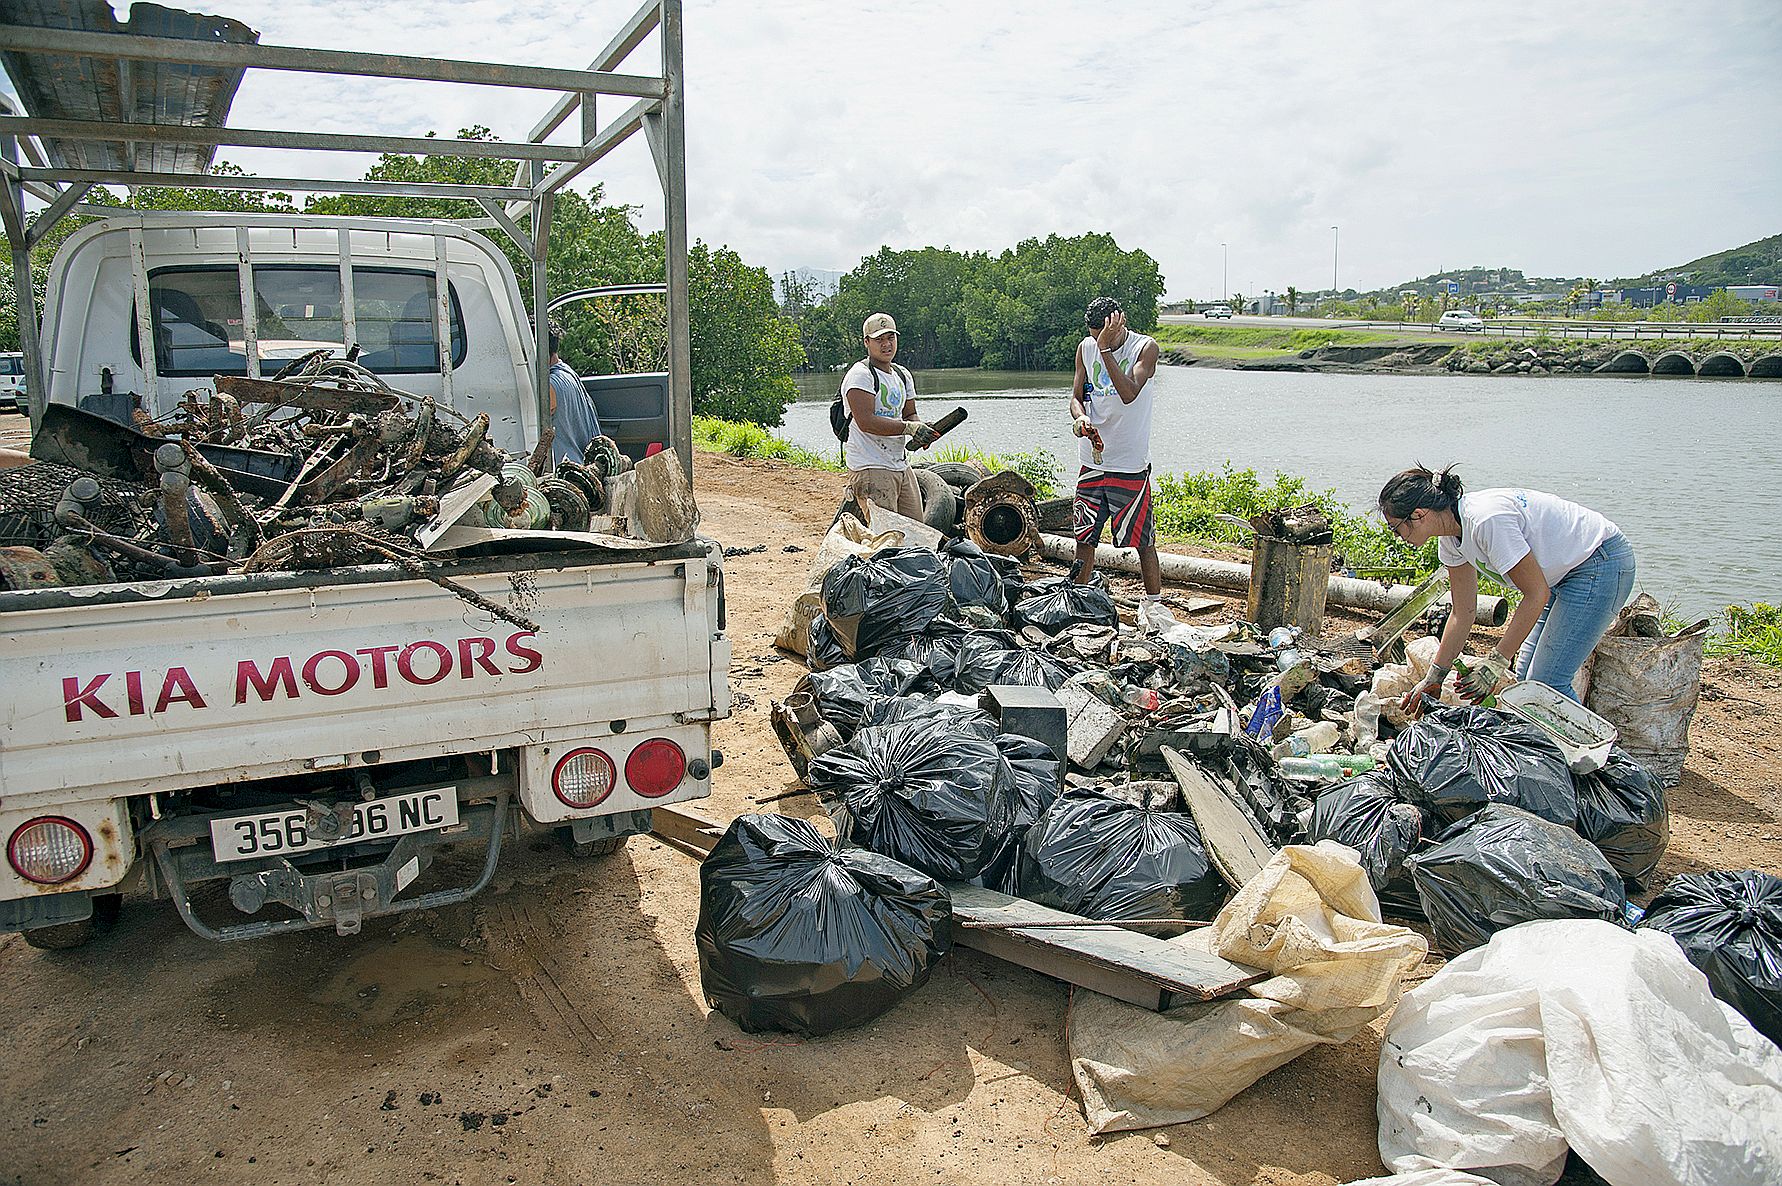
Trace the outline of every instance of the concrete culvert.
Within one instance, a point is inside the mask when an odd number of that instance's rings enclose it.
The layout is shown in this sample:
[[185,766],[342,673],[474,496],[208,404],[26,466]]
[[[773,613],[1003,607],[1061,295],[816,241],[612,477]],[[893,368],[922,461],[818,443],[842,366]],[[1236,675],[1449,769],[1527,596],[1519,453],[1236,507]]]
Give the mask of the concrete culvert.
[[1724,351],[1710,354],[1703,359],[1697,371],[1698,375],[1706,377],[1745,377],[1747,372],[1744,362],[1734,354]]
[[982,530],[984,535],[998,545],[1011,545],[1021,540],[1026,535],[1026,525],[1018,509],[1011,505],[1005,504],[989,507],[984,514]]
[[1782,354],[1767,354],[1756,359],[1750,364],[1749,373],[1750,377],[1759,378],[1782,378]]
[[1651,373],[1655,375],[1694,376],[1697,372],[1696,364],[1691,356],[1681,351],[1667,351],[1656,358],[1651,365]]
[[1597,373],[1620,374],[1646,374],[1650,372],[1650,362],[1643,353],[1632,349],[1621,351],[1597,369]]

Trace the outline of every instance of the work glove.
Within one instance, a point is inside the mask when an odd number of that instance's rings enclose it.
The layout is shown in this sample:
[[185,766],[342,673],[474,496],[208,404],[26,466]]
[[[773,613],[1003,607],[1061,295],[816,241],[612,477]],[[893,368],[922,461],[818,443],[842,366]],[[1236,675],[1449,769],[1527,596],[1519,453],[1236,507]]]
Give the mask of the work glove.
[[1413,720],[1420,717],[1430,701],[1439,701],[1442,685],[1450,671],[1449,667],[1432,665],[1424,679],[1402,697],[1399,703],[1400,710]]
[[1073,435],[1077,437],[1085,437],[1091,435],[1093,428],[1088,418],[1084,416],[1076,416],[1073,422]]
[[1493,694],[1508,674],[1510,662],[1494,651],[1478,660],[1459,681],[1458,687],[1461,695],[1476,704]]
[[916,449],[923,449],[934,443],[938,438],[938,433],[927,423],[918,419],[904,422],[904,433],[910,440],[911,446]]

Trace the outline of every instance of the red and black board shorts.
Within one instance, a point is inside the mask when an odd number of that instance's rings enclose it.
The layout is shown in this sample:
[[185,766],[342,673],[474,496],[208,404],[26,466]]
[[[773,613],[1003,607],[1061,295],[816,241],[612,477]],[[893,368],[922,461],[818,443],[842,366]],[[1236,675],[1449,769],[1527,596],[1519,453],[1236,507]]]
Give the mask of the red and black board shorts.
[[1109,524],[1112,543],[1118,547],[1138,548],[1152,546],[1154,542],[1151,492],[1148,468],[1135,473],[1100,472],[1085,468],[1079,473],[1073,509],[1073,532],[1078,543],[1099,544],[1103,523]]

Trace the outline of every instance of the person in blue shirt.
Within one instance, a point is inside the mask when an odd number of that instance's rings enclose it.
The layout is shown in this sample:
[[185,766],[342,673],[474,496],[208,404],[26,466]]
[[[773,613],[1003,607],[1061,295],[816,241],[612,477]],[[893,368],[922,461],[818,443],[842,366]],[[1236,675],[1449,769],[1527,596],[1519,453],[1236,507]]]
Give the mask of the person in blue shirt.
[[555,432],[552,449],[554,461],[559,463],[565,460],[582,461],[587,444],[602,434],[597,412],[578,375],[559,355],[562,327],[553,320],[547,326],[550,355],[549,384],[553,427]]

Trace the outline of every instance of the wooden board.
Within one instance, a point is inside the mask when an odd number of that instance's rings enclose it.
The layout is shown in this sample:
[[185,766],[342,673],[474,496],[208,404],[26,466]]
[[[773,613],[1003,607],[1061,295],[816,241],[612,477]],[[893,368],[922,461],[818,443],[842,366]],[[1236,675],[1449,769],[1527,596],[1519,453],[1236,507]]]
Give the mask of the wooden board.
[[1178,751],[1166,746],[1160,752],[1182,790],[1185,803],[1195,819],[1212,862],[1229,884],[1238,889],[1263,868],[1275,851],[1236,804],[1193,763]]
[[1206,1001],[1222,997],[1264,978],[1264,973],[1184,945],[1106,924],[1021,930],[1020,923],[1066,923],[1089,920],[1026,900],[964,883],[947,883],[956,924],[1000,924],[995,927],[955,925],[955,943],[1142,1007],[1160,1011],[1187,1000]]
[[[962,883],[947,883],[956,923],[1017,924],[989,928],[958,925],[953,932],[956,944],[1158,1012],[1184,1000],[1208,1000],[1227,995],[1264,978],[1265,973],[1175,943],[1105,924],[1021,930],[1018,923],[1089,922],[1077,916],[994,891]],[[710,852],[727,827],[682,806],[652,808],[652,833],[677,848],[702,857]]]

